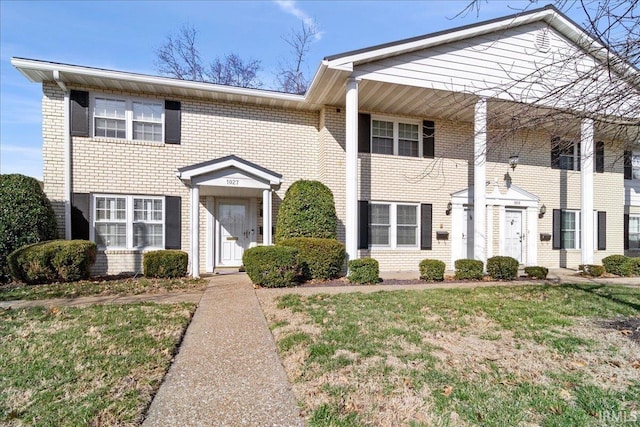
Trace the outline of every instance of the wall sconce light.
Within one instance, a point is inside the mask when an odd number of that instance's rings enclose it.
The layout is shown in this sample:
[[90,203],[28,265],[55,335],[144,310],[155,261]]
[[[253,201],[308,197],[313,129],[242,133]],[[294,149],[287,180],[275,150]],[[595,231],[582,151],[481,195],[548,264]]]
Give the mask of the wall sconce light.
[[452,203],[450,202],[448,202],[446,212],[445,212],[447,216],[451,214],[452,210]]
[[509,157],[509,164],[512,170],[516,170],[515,169],[518,164],[519,160],[519,156],[517,155],[513,155]]
[[544,204],[540,207],[539,212],[539,218],[543,218],[546,213],[547,208],[546,207]]

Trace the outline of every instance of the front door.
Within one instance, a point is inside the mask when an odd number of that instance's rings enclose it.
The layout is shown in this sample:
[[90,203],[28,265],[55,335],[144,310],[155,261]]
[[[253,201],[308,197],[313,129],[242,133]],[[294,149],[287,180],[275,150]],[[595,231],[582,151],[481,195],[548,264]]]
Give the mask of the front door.
[[247,207],[246,203],[238,202],[220,202],[218,206],[218,219],[220,226],[220,231],[218,235],[220,239],[220,265],[227,266],[242,266],[242,257],[249,240],[247,221]]
[[505,256],[509,256],[516,259],[522,264],[523,241],[522,224],[522,210],[506,210],[505,213]]
[[462,241],[460,249],[460,253],[458,259],[474,259],[474,231],[473,212],[473,208],[465,207],[464,209],[462,221]]

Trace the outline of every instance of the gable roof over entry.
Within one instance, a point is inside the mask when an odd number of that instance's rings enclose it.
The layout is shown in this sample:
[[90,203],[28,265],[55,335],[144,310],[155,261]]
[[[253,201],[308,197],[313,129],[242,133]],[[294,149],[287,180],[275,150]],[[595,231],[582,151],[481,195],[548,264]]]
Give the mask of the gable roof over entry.
[[178,169],[176,175],[184,182],[192,182],[199,179],[206,179],[226,170],[234,170],[246,175],[254,177],[272,186],[278,186],[283,182],[282,175],[256,164],[243,159],[234,155],[231,155],[209,161],[196,164]]

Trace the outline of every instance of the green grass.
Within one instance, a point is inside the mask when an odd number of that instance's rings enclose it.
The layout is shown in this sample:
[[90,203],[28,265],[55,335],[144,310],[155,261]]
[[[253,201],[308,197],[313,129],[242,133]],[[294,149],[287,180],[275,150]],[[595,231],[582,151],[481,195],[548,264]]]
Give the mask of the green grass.
[[171,291],[188,291],[203,290],[206,286],[206,280],[202,279],[179,278],[173,279],[159,279],[139,277],[135,278],[99,280],[87,280],[74,282],[36,285],[12,284],[0,286],[0,301],[17,300],[34,300],[56,298],[72,298],[85,296],[128,295],[134,295],[146,293],[155,293]]
[[135,425],[140,423],[151,398],[159,386],[185,329],[195,309],[195,304],[130,304],[126,305],[101,305],[84,308],[35,308],[0,311],[0,424],[21,425]]
[[[313,296],[289,295],[278,298],[276,312],[267,316],[280,327],[274,330],[282,357],[297,364],[291,374],[305,391],[304,410],[311,426],[404,425],[454,425],[464,424],[494,426],[518,425],[529,422],[544,426],[602,425],[602,420],[619,413],[640,420],[640,371],[630,367],[633,357],[640,357],[640,351],[620,350],[628,343],[622,333],[616,345],[600,342],[595,323],[582,326],[584,322],[640,315],[640,289],[620,286],[588,285],[542,285],[467,289],[382,292],[368,294],[352,293]],[[309,334],[298,331],[294,322],[286,323],[287,312],[300,313],[295,316],[319,332]],[[623,359],[623,370],[610,372],[611,359]],[[604,374],[623,379],[608,381]],[[496,357],[492,349],[502,350]]]

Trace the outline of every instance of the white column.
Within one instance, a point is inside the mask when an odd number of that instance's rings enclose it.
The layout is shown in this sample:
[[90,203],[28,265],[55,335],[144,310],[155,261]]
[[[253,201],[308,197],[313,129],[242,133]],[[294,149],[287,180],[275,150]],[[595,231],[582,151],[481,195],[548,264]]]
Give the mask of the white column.
[[206,272],[213,272],[215,268],[215,261],[214,257],[215,253],[215,230],[214,232],[215,224],[214,216],[215,214],[215,201],[213,196],[207,196],[206,201],[207,210],[206,213]]
[[70,96],[69,91],[64,91],[64,133],[65,137],[64,150],[64,215],[65,240],[71,240],[72,236],[71,211],[71,198],[72,194],[71,187],[71,144],[70,121]]
[[191,215],[190,238],[191,246],[190,250],[191,268],[191,274],[193,278],[199,278],[199,188],[197,184],[193,184],[191,191],[190,209]]
[[345,241],[347,256],[347,260],[352,260],[358,257],[357,251],[358,227],[357,217],[358,207],[358,202],[357,198],[358,188],[357,164],[358,158],[358,81],[354,78],[349,78],[347,82],[346,93],[346,159],[345,164],[346,174],[345,179],[346,189]]
[[486,227],[485,223],[486,215],[486,173],[487,117],[487,103],[486,99],[482,98],[475,103],[474,128],[474,230],[474,258],[486,262]]
[[263,245],[272,245],[273,240],[272,237],[272,195],[270,189],[265,189],[267,190],[263,190],[263,201],[262,205],[263,217]]
[[489,205],[486,209],[486,215],[487,237],[486,242],[487,246],[486,253],[487,258],[491,258],[493,255],[493,237],[494,233],[493,226],[493,205]]
[[594,214],[593,216],[594,205],[593,201],[594,195],[594,124],[592,119],[583,119],[581,125],[581,196],[581,233],[582,239],[581,246],[582,264],[593,264],[594,256]]

